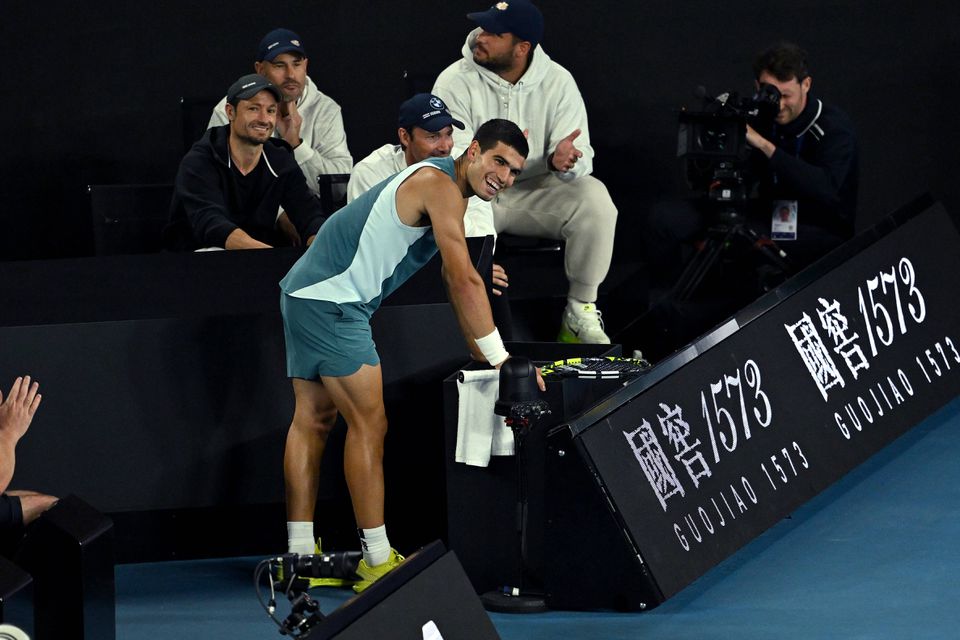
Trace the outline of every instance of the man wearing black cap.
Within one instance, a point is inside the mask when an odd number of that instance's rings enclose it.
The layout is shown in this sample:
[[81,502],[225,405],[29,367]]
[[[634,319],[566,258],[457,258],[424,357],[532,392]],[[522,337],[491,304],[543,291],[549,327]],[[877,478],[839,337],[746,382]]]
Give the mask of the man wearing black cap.
[[469,143],[474,129],[487,119],[499,117],[511,120],[527,131],[530,153],[523,176],[512,190],[499,194],[492,204],[497,231],[527,236],[548,237],[566,240],[565,271],[569,282],[568,301],[557,339],[568,342],[609,343],[596,302],[599,286],[606,276],[611,260],[617,212],[605,186],[591,175],[593,156],[584,102],[570,73],[549,58],[540,45],[545,25],[540,11],[527,0],[500,1],[485,12],[467,14],[479,27],[467,36],[462,58],[440,73],[432,92],[444,99],[454,117],[466,123],[464,132],[454,131],[455,148],[462,149]]
[[182,160],[175,182],[175,190],[171,206],[171,220],[164,233],[166,247],[173,249],[225,248],[230,249],[266,248],[290,242],[277,227],[278,211],[281,206],[286,210],[299,236],[310,242],[325,218],[318,199],[310,190],[289,146],[285,141],[272,137],[283,93],[259,74],[249,74],[235,81],[226,94],[226,113],[230,124],[209,129]]
[[[307,180],[308,186],[314,191],[318,190],[317,176],[323,174],[350,173],[353,163],[347,144],[341,110],[338,104],[320,91],[307,74],[308,60],[301,38],[291,30],[279,28],[269,32],[260,42],[254,66],[255,72],[267,78],[283,92],[275,135],[283,139],[293,148],[295,157]],[[225,125],[228,121],[225,108],[227,102],[225,97],[214,109],[208,127]]]

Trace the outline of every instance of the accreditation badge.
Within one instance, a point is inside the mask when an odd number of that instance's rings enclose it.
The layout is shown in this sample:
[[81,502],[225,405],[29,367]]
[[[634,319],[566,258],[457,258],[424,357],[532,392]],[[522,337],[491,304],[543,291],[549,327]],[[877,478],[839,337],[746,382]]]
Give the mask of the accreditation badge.
[[771,239],[778,241],[792,241],[797,239],[798,204],[796,200],[776,200],[773,204],[771,227]]

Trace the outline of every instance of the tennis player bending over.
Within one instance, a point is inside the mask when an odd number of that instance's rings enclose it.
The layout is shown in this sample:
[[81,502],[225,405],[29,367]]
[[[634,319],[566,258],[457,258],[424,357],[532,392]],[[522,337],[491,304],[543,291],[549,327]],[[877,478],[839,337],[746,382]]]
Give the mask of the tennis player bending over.
[[363,557],[356,572],[362,579],[352,586],[359,593],[398,565],[403,559],[389,544],[384,521],[384,481],[382,461],[387,424],[384,406],[380,361],[371,336],[370,317],[383,300],[440,250],[443,276],[453,308],[473,356],[498,367],[509,357],[494,325],[482,278],[473,267],[465,241],[463,217],[468,197],[476,195],[488,201],[513,184],[522,169],[529,148],[523,134],[514,123],[498,119],[482,124],[466,152],[458,158],[428,158],[381,182],[330,217],[317,234],[316,240],[281,282],[281,303],[286,341],[288,375],[292,378],[296,401],[294,417],[287,436],[284,460],[289,553],[310,554],[320,551],[314,540],[313,523],[321,456],[339,410],[346,421],[345,474],[360,535]]

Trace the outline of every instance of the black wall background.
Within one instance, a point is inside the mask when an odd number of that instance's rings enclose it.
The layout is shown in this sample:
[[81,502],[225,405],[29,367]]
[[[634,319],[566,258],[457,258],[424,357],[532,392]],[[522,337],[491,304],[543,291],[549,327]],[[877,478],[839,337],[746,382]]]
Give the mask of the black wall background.
[[[0,57],[6,61],[0,113],[6,132],[0,179],[0,259],[55,258],[93,253],[86,184],[172,182],[182,152],[179,98],[219,97],[236,77],[251,70],[256,43],[268,29],[284,25],[299,32],[310,54],[309,75],[342,106],[350,148],[356,161],[395,136],[396,105],[406,96],[405,70],[430,84],[437,73],[456,58],[471,24],[463,14],[483,8],[485,1],[443,0],[234,2],[139,2],[50,0],[40,5],[15,0],[5,3],[0,33]],[[952,118],[960,72],[960,14],[957,3],[918,0],[913,2],[798,0],[789,3],[748,0],[626,3],[605,1],[540,0],[547,24],[543,46],[552,57],[572,71],[586,100],[597,158],[595,173],[608,184],[620,208],[617,260],[634,258],[623,250],[635,240],[639,223],[652,203],[680,195],[675,149],[677,108],[695,104],[693,88],[701,84],[711,92],[751,90],[750,65],[755,52],[781,37],[798,41],[810,51],[815,94],[846,109],[857,125],[861,144],[860,229],[922,191],[930,191],[952,210],[960,209],[960,174],[955,157],[960,138]]]

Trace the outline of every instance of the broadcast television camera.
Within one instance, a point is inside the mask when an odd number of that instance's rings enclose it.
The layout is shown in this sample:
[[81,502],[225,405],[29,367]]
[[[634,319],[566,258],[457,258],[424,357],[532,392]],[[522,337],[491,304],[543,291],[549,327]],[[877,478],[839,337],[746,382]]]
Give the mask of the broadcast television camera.
[[[720,262],[751,271],[757,276],[744,281],[757,282],[757,292],[766,291],[780,283],[792,270],[787,254],[767,237],[747,223],[748,212],[756,208],[749,200],[756,198],[760,176],[753,168],[756,160],[754,151],[747,141],[747,124],[751,126],[762,136],[769,139],[772,135],[775,119],[780,109],[781,94],[777,87],[763,82],[752,96],[743,99],[737,93],[726,93],[710,98],[701,87],[697,92],[704,102],[701,111],[682,110],[679,115],[678,156],[682,161],[688,185],[700,199],[698,207],[707,217],[709,227],[703,246],[687,265],[672,291],[673,300],[682,301],[691,299],[711,270]],[[751,253],[729,253],[724,250],[735,242],[740,246],[750,247]],[[752,258],[744,259],[748,255],[760,256],[760,265]]]
[[751,150],[746,140],[746,125],[749,124],[762,135],[768,136],[779,111],[781,94],[775,86],[763,82],[751,97],[741,97],[735,92],[724,93],[714,97],[707,96],[705,88],[699,87],[696,94],[705,102],[699,111],[681,110],[679,117],[678,148],[677,155],[684,162],[685,177],[690,188],[712,201],[724,203],[741,202],[748,198],[753,185],[749,170],[749,158]]

